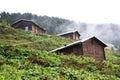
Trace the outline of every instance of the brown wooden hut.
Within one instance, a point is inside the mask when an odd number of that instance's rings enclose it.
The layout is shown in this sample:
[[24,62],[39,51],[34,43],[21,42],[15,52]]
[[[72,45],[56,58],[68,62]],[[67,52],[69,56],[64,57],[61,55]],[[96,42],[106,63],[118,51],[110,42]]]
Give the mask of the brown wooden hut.
[[106,47],[106,44],[105,44],[97,38],[95,37],[92,37],[78,41],[75,42],[62,47],[55,49],[49,52],[54,52],[68,54],[74,54],[78,56],[78,55],[82,55],[95,58],[97,60],[105,60],[106,59],[105,54],[104,48]]
[[78,31],[70,31],[72,32],[61,33],[63,34],[58,34],[58,36],[66,37],[67,38],[72,39],[76,41],[78,41],[80,39],[80,35]]
[[28,31],[32,31],[34,33],[39,34],[43,34],[47,31],[45,30],[32,21],[23,19],[22,19],[18,21],[17,21],[11,25],[13,27],[18,29],[22,29]]

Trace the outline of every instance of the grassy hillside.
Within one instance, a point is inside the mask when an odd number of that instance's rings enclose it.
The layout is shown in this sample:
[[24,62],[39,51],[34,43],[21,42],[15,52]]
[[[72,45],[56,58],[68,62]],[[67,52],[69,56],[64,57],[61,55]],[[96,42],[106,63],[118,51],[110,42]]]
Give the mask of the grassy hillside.
[[64,45],[72,42],[72,40],[63,38],[58,36],[51,36],[46,34],[44,35],[33,34],[32,32],[29,32],[21,30],[14,29],[9,26],[5,27],[3,27],[5,26],[1,24],[0,29],[0,45],[5,46],[17,47],[31,49],[36,49],[44,51],[43,50],[49,51],[53,49]]
[[37,35],[30,32],[26,32],[21,30],[17,30],[9,27],[9,25],[4,24],[0,24],[0,80],[120,80],[120,55],[117,54],[110,51],[106,51],[107,61],[102,62],[96,61],[92,58],[81,56],[78,57],[73,55],[67,55],[51,53],[47,52],[53,49],[64,45],[73,42],[72,40],[63,38],[56,36],[51,36],[46,34],[44,35]]
[[105,53],[106,53],[106,57],[107,61],[109,61],[115,64],[116,64],[120,65],[120,53],[109,51],[111,50],[106,50]]

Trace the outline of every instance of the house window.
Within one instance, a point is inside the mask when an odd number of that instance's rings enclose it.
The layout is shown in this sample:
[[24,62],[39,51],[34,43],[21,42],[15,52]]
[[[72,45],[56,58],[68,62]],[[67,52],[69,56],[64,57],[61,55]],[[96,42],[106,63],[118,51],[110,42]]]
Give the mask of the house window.
[[25,28],[25,31],[28,31],[29,29],[29,27],[27,25]]

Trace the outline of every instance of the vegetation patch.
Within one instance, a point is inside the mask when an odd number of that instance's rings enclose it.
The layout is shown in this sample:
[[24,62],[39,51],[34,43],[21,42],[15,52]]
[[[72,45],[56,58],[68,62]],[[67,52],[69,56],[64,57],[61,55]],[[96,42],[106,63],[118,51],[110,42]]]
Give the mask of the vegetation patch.
[[102,62],[100,61],[96,61],[92,58],[88,57],[71,55],[63,55],[61,52],[60,54],[52,53],[48,52],[51,50],[69,43],[73,42],[73,41],[69,39],[63,38],[56,36],[51,36],[46,34],[44,35],[33,34],[32,32],[28,32],[11,28],[10,28],[8,24],[7,27],[2,26],[0,29],[0,30],[4,32],[0,32],[0,80],[120,80],[120,65],[119,60],[120,62],[120,58],[119,54],[110,51],[106,51],[106,56],[107,60]]

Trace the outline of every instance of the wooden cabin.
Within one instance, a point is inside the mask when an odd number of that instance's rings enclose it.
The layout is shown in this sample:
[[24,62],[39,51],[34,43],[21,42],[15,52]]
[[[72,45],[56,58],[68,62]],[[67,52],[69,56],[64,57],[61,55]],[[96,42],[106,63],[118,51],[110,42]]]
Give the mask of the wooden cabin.
[[106,44],[105,44],[97,38],[96,37],[93,37],[89,38],[78,41],[75,42],[62,47],[55,49],[49,52],[63,53],[66,54],[73,54],[78,55],[76,56],[82,55],[95,58],[97,60],[106,60],[104,48],[106,47]]
[[58,36],[66,37],[67,38],[72,39],[76,41],[78,41],[80,39],[80,35],[78,31],[70,31],[72,32],[61,33],[63,34],[58,34]]
[[32,31],[33,33],[40,34],[45,34],[46,30],[45,30],[35,23],[33,21],[21,19],[22,20],[17,21],[11,25],[13,27],[18,29],[22,29],[26,31]]

